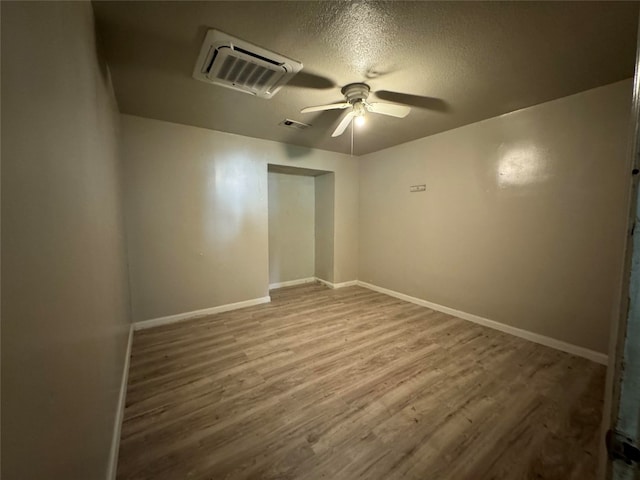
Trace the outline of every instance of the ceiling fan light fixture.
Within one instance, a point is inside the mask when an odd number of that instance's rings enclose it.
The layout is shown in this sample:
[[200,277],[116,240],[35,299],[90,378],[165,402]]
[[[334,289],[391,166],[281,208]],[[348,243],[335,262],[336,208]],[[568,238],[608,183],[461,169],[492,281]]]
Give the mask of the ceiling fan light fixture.
[[364,125],[365,121],[366,108],[363,100],[356,100],[353,104],[353,108],[354,122],[356,126],[360,127]]
[[362,100],[358,100],[358,101],[353,102],[353,111],[355,116],[358,117],[364,117],[366,110],[364,102]]

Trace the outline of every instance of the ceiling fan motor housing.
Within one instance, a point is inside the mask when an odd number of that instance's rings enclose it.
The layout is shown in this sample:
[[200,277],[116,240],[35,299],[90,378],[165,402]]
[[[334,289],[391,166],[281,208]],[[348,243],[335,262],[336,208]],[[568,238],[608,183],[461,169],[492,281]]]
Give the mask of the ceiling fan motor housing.
[[370,92],[370,88],[367,84],[363,83],[353,83],[345,86],[341,89],[342,94],[345,96],[348,102],[353,104],[359,101],[367,100]]

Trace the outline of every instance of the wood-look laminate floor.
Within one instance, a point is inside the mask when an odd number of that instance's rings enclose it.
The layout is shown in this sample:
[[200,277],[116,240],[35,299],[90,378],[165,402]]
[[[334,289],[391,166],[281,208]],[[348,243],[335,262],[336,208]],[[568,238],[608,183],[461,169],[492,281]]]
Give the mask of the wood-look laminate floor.
[[357,286],[332,291],[317,283],[271,291],[272,303],[135,333],[118,466],[118,480],[245,479],[402,479],[439,480],[528,479],[587,480],[595,478],[605,369],[600,365]]

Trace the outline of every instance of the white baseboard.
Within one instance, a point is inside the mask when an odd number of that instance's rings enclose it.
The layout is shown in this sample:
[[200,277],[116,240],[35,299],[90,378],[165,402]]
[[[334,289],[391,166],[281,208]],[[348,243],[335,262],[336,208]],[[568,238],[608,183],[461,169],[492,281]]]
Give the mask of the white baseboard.
[[318,282],[322,283],[332,289],[336,289],[341,288],[358,285],[358,281],[356,280],[338,283],[333,283],[323,279],[317,277],[315,278]]
[[109,460],[107,475],[107,480],[116,480],[118,457],[122,423],[123,422],[127,387],[131,352],[132,346],[133,334],[134,330],[132,324],[129,329],[128,341],[125,354],[125,358],[120,388],[119,398],[116,413]]
[[158,326],[165,325],[210,315],[238,309],[271,302],[270,296],[266,296],[249,300],[199,310],[152,319],[135,322],[133,324],[133,329],[137,331]]
[[543,345],[575,355],[604,365],[608,365],[608,357],[606,354],[565,342],[549,337],[535,333],[482,317],[437,304],[388,289],[364,282],[358,280],[357,285],[403,300],[435,310],[466,320]]
[[307,278],[300,279],[281,282],[277,283],[269,284],[269,289],[275,289],[285,287],[300,285],[310,283],[316,282],[316,277],[309,277]]
[[358,280],[346,281],[348,282],[333,283],[318,277],[310,277],[307,278],[272,284],[269,285],[269,290],[273,289],[304,284],[316,282],[316,281],[321,283],[332,289],[344,288],[345,287],[354,286],[358,284]]

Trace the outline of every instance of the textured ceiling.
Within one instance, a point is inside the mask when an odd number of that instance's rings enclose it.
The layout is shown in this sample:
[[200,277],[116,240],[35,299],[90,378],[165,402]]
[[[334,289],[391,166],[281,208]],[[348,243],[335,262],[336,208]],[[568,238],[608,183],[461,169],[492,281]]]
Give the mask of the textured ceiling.
[[[366,81],[374,91],[387,91],[369,100],[411,100],[427,108],[415,107],[405,119],[368,114],[365,126],[355,128],[354,153],[360,155],[630,77],[633,73],[638,5],[633,2],[299,2],[93,2],[101,44],[110,67],[121,112],[276,141],[346,153],[350,152],[350,131],[335,139],[330,136],[343,111],[299,114],[304,106],[341,101],[340,86],[351,82]],[[191,75],[207,28],[214,28],[302,62],[305,69],[269,101],[196,80]],[[298,131],[277,126],[285,117],[312,124],[310,129]],[[398,92],[418,97],[400,97],[390,92]]]

